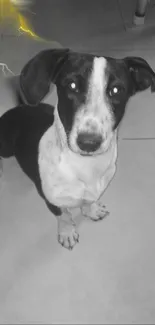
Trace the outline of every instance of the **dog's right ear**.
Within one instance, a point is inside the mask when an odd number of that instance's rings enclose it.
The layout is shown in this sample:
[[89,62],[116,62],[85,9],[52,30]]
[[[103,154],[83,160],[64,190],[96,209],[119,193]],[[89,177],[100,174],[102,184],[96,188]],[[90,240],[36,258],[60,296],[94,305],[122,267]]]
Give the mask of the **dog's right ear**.
[[66,61],[68,57],[69,49],[56,49],[52,50],[45,50],[41,52],[29,61],[21,71],[20,80],[20,86],[21,96],[24,102],[31,105],[37,105],[45,96],[48,92],[50,87],[51,82],[55,82],[56,78],[60,71],[62,66]]
[[155,92],[155,73],[147,62],[147,61],[140,57],[127,57],[123,59],[127,67],[131,77],[132,83],[132,94],[134,94],[137,92],[145,90],[150,87],[152,92]]

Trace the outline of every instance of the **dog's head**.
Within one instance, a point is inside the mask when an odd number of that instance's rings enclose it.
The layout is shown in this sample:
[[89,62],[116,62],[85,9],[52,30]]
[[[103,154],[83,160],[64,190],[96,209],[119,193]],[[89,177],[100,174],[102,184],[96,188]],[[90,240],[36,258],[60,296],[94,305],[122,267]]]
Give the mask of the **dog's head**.
[[149,65],[144,59],[136,57],[127,57],[123,59],[115,59],[107,57],[102,57],[89,54],[81,54],[73,52],[67,49],[59,49],[57,50],[46,50],[41,52],[28,62],[22,71],[20,81],[22,93],[27,103],[33,105],[37,105],[49,91],[51,82],[56,84],[58,96],[58,102],[57,111],[60,123],[63,128],[67,143],[70,149],[75,152],[84,155],[96,155],[106,151],[111,143],[114,133],[123,117],[128,99],[137,92],[151,87],[151,91],[155,91],[155,74]]

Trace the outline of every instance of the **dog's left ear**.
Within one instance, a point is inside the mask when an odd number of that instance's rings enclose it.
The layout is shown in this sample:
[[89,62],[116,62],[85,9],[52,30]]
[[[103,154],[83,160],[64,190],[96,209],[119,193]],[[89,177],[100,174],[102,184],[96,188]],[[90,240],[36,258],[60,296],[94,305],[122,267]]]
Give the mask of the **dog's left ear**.
[[68,57],[69,49],[56,49],[50,50],[51,49],[42,51],[30,60],[24,67],[21,72],[20,77],[20,88],[21,96],[24,102],[31,105],[37,105],[45,96],[48,92],[50,88],[50,84],[55,82],[57,76]]
[[139,57],[127,57],[123,59],[125,63],[126,64],[132,79],[133,84],[132,94],[134,94],[139,91],[142,91],[150,87],[151,87],[151,91],[154,92],[155,90],[155,74],[154,72],[148,63],[143,59]]

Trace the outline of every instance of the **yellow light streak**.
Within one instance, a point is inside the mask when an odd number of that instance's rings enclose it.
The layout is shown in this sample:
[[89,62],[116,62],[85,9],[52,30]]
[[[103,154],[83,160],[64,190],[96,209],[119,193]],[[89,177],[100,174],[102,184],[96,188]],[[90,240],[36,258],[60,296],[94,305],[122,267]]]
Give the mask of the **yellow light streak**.
[[18,7],[14,5],[11,1],[12,0],[0,0],[0,23],[4,23],[5,22],[10,21],[16,24],[17,28],[17,29],[19,32],[23,32],[27,34],[31,37],[38,39],[40,39],[40,37],[35,34],[31,25],[28,21],[22,14],[18,12]]

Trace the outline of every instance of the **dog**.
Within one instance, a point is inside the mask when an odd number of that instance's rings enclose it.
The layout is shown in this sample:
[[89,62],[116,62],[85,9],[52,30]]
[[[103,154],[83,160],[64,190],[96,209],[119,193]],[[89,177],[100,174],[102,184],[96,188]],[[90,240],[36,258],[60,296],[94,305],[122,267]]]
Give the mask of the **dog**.
[[[71,250],[80,239],[72,213],[75,208],[80,208],[83,215],[89,217],[95,221],[103,219],[108,213],[104,205],[100,202],[100,198],[113,178],[116,170],[117,154],[117,139],[118,129],[125,112],[126,105],[131,96],[150,87],[153,93],[155,89],[155,73],[144,59],[137,57],[127,57],[123,59],[117,59],[89,54],[80,54],[67,49],[60,49],[56,50],[44,50],[31,59],[24,67],[20,76],[20,91],[24,103],[6,112],[0,119],[0,157],[6,157],[15,156],[22,169],[34,182],[39,193],[43,198],[51,212],[57,216],[58,224],[58,240],[61,245]],[[41,102],[49,91],[53,82],[57,88],[58,101],[55,107]]]

